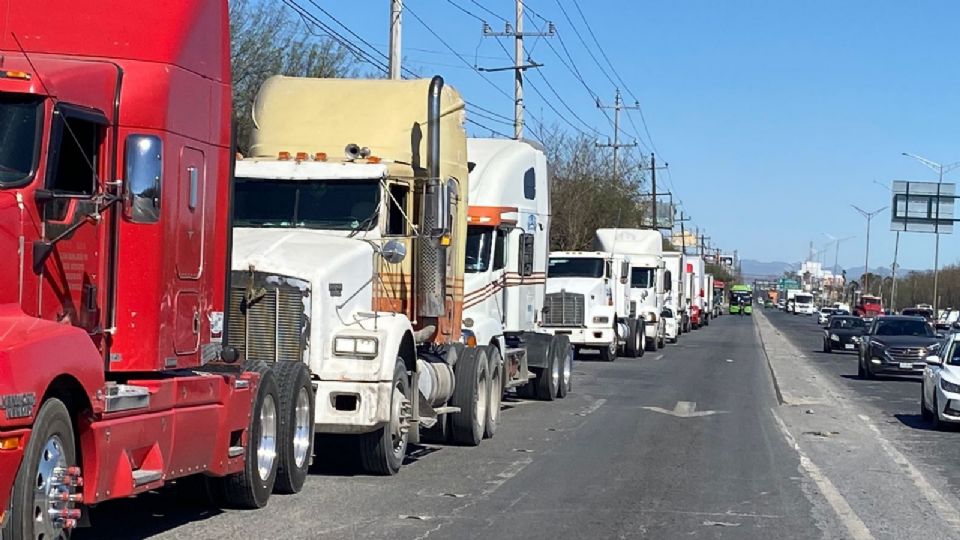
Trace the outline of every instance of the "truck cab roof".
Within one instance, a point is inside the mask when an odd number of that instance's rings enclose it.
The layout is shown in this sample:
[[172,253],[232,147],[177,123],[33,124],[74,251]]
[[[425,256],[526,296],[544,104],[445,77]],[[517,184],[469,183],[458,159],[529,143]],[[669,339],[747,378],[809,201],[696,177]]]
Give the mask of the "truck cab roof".
[[383,179],[388,175],[388,168],[386,164],[380,163],[368,163],[338,162],[261,159],[254,158],[238,160],[236,164],[236,176],[243,178],[302,180],[324,179],[340,180]]

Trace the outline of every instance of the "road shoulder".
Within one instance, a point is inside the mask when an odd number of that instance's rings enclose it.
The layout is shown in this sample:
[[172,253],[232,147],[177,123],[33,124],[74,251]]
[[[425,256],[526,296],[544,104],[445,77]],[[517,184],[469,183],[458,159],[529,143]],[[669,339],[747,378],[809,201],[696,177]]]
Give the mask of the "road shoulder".
[[873,422],[867,407],[857,402],[771,324],[761,310],[755,310],[755,319],[758,336],[763,348],[780,403],[773,411],[784,437],[799,453],[802,471],[837,516],[845,531],[837,531],[839,538],[960,538],[960,505],[954,496],[931,483],[926,473],[913,463]]

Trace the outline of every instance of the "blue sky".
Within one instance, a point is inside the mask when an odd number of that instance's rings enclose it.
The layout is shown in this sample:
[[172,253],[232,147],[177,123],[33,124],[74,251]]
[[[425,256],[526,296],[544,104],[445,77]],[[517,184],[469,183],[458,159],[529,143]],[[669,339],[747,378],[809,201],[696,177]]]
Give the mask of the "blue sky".
[[[874,210],[889,203],[890,193],[873,181],[935,180],[934,172],[900,154],[909,151],[943,163],[960,161],[957,124],[960,119],[960,70],[957,65],[960,1],[831,1],[665,0],[651,1],[577,0],[600,43],[624,82],[625,99],[632,102],[628,90],[639,99],[652,139],[651,143],[636,112],[631,115],[643,143],[670,164],[671,173],[659,183],[677,194],[694,225],[706,230],[714,244],[753,259],[798,261],[806,255],[811,240],[818,249],[829,242],[824,234],[857,237],[842,244],[840,265],[863,264],[865,220],[848,205]],[[410,11],[404,15],[404,65],[424,75],[438,73],[459,89],[470,102],[510,118],[514,104],[494,87],[512,96],[512,73],[487,73],[487,81],[456,57],[412,15],[419,16],[471,65],[498,67],[513,62],[492,38],[481,38],[481,22],[453,6],[458,5],[502,30],[504,23],[479,5],[512,21],[513,0],[404,0]],[[554,97],[543,76],[577,115],[606,138],[613,130],[594,104],[593,98],[542,39],[527,38],[528,53],[545,67],[527,78],[572,122],[587,131]],[[531,11],[553,22],[586,82],[607,103],[615,91],[574,32],[575,27],[603,63],[572,0],[528,0],[528,32],[545,23]],[[389,5],[388,0],[317,3],[370,43],[386,51]],[[910,233],[902,237],[900,263],[905,268],[932,268],[934,236]],[[891,264],[895,234],[889,231],[889,212],[875,218],[871,240],[871,266]],[[547,125],[563,122],[528,85],[526,97],[527,110]],[[941,264],[960,261],[960,244],[954,236],[941,238]],[[470,117],[507,134],[512,128],[469,113]],[[332,23],[305,0],[301,3],[328,23]],[[562,53],[561,41],[555,36],[550,43]],[[557,5],[562,5],[574,22],[573,27]],[[960,168],[946,179],[960,181]],[[624,116],[625,131],[636,133]],[[512,55],[513,42],[502,41]]]

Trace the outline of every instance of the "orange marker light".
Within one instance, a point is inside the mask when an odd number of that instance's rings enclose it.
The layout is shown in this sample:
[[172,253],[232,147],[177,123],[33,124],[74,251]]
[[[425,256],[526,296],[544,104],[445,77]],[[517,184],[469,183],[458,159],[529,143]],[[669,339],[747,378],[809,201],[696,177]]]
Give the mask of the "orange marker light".
[[278,159],[281,160],[290,160],[291,158],[291,153],[287,151],[280,151],[278,155]]
[[324,152],[317,152],[314,157],[315,161],[327,161],[327,154]]
[[368,163],[376,164],[381,163],[382,159],[380,157],[374,156],[370,156],[366,158]]
[[467,347],[471,347],[472,348],[477,346],[477,339],[475,335],[471,335],[466,338],[466,343]]
[[30,80],[32,76],[28,73],[23,71],[0,71],[0,78],[7,78],[25,80]]
[[296,161],[300,162],[301,161],[305,161],[309,159],[308,153],[304,152],[297,152],[296,157]]
[[0,438],[0,450],[17,450],[20,446],[21,436],[8,436]]

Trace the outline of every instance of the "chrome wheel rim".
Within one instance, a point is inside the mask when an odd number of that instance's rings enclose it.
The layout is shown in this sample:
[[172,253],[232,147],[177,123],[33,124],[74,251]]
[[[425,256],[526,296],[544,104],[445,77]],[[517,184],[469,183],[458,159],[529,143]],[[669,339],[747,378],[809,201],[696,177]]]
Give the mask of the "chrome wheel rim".
[[390,425],[392,449],[395,455],[401,457],[405,450],[407,433],[408,431],[407,420],[404,415],[404,411],[406,402],[406,398],[402,381],[398,380],[395,384],[391,402],[391,412],[392,410]]
[[293,442],[294,456],[294,460],[297,467],[302,468],[307,460],[312,436],[312,429],[313,420],[310,413],[310,392],[306,387],[302,387],[297,395],[295,429]]
[[558,361],[556,357],[553,358],[551,369],[551,378],[552,388],[556,389],[559,388],[559,383],[562,367]]
[[568,390],[571,385],[572,367],[573,357],[573,353],[572,349],[568,349],[567,353],[565,356],[563,368],[563,377],[564,385]]
[[489,399],[490,418],[497,420],[500,408],[502,394],[503,390],[498,382],[502,379],[500,371],[502,368],[500,363],[495,363],[492,372]]
[[480,375],[478,381],[478,387],[475,396],[475,403],[476,417],[479,424],[483,426],[486,418],[488,405],[488,400],[490,388],[489,381],[489,374],[487,370],[483,370]]
[[72,503],[54,500],[54,497],[63,493],[72,493],[72,487],[66,485],[63,481],[67,468],[66,456],[63,443],[58,435],[52,435],[47,441],[42,450],[35,475],[33,505],[33,539],[38,540],[45,540],[64,539],[68,537],[62,522],[58,517],[59,512],[72,508]]
[[261,481],[266,482],[272,472],[276,458],[277,442],[277,408],[274,396],[268,393],[264,398],[260,412],[260,435],[256,451],[258,474]]

